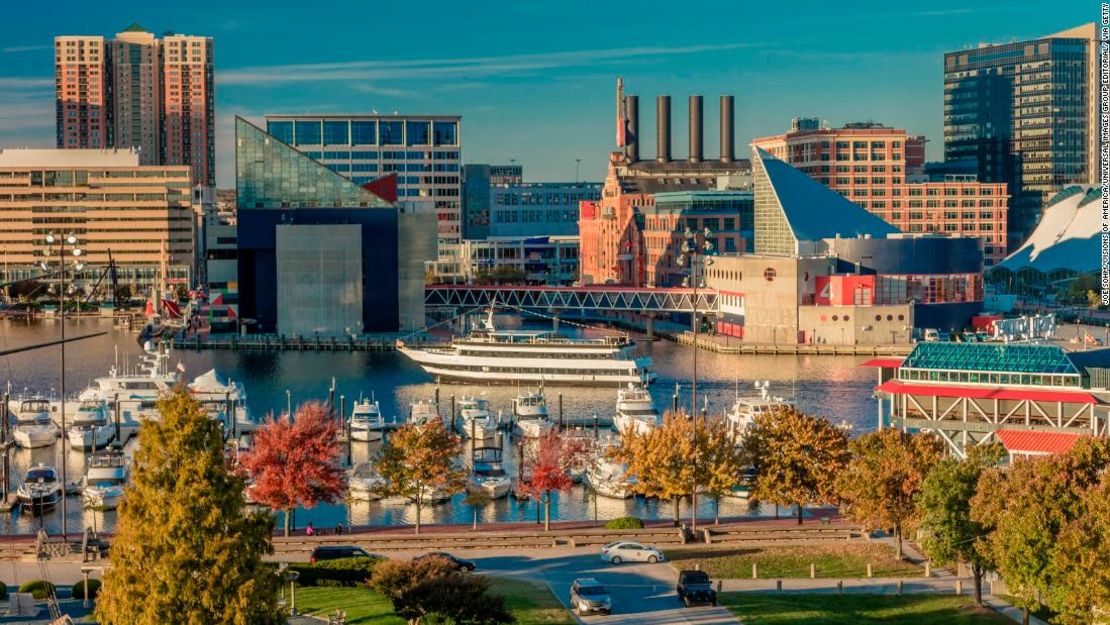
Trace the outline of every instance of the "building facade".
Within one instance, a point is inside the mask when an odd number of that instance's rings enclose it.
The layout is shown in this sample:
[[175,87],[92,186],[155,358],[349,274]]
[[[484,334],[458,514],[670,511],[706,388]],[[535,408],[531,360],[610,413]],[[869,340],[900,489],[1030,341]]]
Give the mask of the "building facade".
[[578,279],[579,243],[577,236],[537,236],[533,237],[492,237],[480,240],[466,239],[461,244],[465,282],[469,284],[519,284],[557,286],[570,286]]
[[1030,41],[989,45],[944,54],[944,144],[946,161],[971,161],[982,181],[1007,183],[1013,199],[1009,223],[1009,249],[1016,249],[1036,225],[1045,201],[1068,184],[1093,183],[1097,176],[1098,136],[1096,122],[1098,111],[1096,25],[1090,24]]
[[194,214],[191,202],[190,172],[187,166],[140,166],[137,150],[82,150],[8,149],[0,153],[0,282],[37,279],[43,275],[39,262],[53,260],[47,256],[46,234],[65,235],[72,233],[78,238],[86,267],[81,277],[87,282],[94,282],[113,260],[119,284],[138,294],[161,282],[191,286],[194,270]]
[[646,283],[658,287],[679,287],[688,273],[687,268],[677,264],[686,231],[701,233],[710,232],[703,240],[709,243],[712,254],[741,254],[751,251],[754,200],[752,191],[684,191],[655,193],[652,204],[642,207],[643,223],[642,234],[644,246]]
[[214,55],[212,38],[169,34],[160,40],[136,23],[108,41],[99,36],[60,36],[55,38],[56,112],[57,148],[136,148],[142,165],[186,165],[190,167],[192,184],[215,187]]
[[491,191],[493,185],[515,185],[523,183],[523,167],[515,164],[507,165],[469,164],[463,166],[463,182],[462,239],[482,239],[489,236]]
[[980,183],[973,177],[949,177],[935,181],[927,180],[925,168],[924,137],[908,135],[905,130],[892,128],[875,123],[853,123],[840,128],[827,128],[814,118],[793,119],[791,130],[784,134],[754,139],[753,145],[788,163],[903,231],[910,233],[930,233],[983,239],[984,263],[990,267],[1006,256],[1009,200],[1006,183]]
[[573,183],[550,182],[536,183],[491,183],[488,237],[531,237],[546,236],[565,237],[578,235],[579,204],[583,201],[595,201],[600,199],[602,184],[585,182]]
[[358,183],[239,117],[236,121],[236,222],[238,312],[243,322],[250,318],[255,332],[310,335],[345,335],[415,329],[424,326],[423,288],[426,268],[436,260],[435,217],[426,213],[399,213],[398,208]]
[[462,233],[461,211],[462,197],[460,116],[358,115],[272,115],[265,116],[267,132],[285,144],[321,163],[329,169],[359,185],[392,174],[397,176],[397,206],[404,212],[435,215],[439,251],[438,269],[445,274],[458,273],[458,245]]

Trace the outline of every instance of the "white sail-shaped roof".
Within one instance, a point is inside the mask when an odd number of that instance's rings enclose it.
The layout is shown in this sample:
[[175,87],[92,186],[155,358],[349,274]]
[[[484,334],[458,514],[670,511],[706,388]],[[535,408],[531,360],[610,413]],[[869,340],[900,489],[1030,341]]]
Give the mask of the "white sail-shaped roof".
[[1081,273],[1096,271],[1100,263],[1100,247],[1099,234],[1101,229],[1100,188],[1090,185],[1071,185],[1052,198],[1045,207],[1041,220],[1024,244],[997,266],[1014,272],[1030,269],[1046,274],[1056,271],[1070,271]]

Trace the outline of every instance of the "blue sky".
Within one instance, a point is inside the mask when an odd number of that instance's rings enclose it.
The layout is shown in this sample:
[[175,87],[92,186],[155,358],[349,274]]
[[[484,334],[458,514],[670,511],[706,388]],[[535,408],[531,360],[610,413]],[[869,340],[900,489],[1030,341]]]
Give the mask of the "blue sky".
[[834,125],[870,119],[929,136],[928,158],[942,157],[942,53],[982,43],[1029,39],[1096,20],[1098,3],[1033,1],[898,3],[868,1],[833,3],[706,1],[680,2],[602,2],[585,0],[486,2],[426,0],[422,2],[197,1],[169,3],[58,0],[54,2],[9,2],[0,25],[0,147],[53,146],[52,37],[57,34],[114,34],[136,21],[157,34],[167,31],[214,36],[216,54],[217,174],[221,188],[233,185],[232,118],[238,114],[256,121],[267,112],[382,112],[462,114],[465,162],[523,163],[527,179],[572,180],[580,157],[582,179],[601,179],[613,139],[615,76],[624,76],[627,93],[640,94],[645,155],[654,152],[654,95],[672,94],[673,154],[686,154],[685,97],[693,92],[705,95],[706,156],[717,154],[717,94],[737,95],[737,151],[746,156],[750,138],[784,131],[793,115],[819,116]]

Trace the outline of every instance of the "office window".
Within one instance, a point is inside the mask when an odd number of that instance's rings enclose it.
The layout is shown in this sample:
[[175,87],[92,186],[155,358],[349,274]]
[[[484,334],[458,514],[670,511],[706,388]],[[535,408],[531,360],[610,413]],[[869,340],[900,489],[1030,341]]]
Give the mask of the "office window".
[[351,121],[351,145],[375,145],[377,142],[377,121]]
[[311,121],[300,121],[298,120],[295,125],[296,137],[296,143],[298,146],[303,145],[320,145],[322,132],[321,129],[321,123],[319,120]]
[[430,145],[430,122],[426,121],[407,121],[407,145]]
[[437,121],[433,123],[434,141],[434,145],[438,146],[445,145],[457,145],[458,141],[457,134],[457,122],[452,122]]
[[347,145],[350,143],[349,138],[349,129],[347,121],[324,121],[324,145]]
[[269,121],[267,124],[267,132],[284,143],[293,145],[293,121]]
[[400,121],[382,121],[380,131],[381,131],[380,142],[383,145],[403,145],[404,122]]

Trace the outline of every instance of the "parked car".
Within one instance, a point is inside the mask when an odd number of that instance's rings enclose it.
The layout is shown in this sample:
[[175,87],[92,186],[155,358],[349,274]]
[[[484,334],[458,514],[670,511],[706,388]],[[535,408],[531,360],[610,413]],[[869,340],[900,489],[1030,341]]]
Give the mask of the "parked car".
[[653,563],[665,561],[665,557],[663,553],[653,546],[647,546],[631,541],[617,541],[603,546],[600,560],[616,565],[626,562],[644,562]]
[[572,611],[580,615],[597,612],[598,613],[611,614],[612,604],[609,592],[594,578],[578,578],[572,583],[569,601]]
[[925,328],[922,333],[922,340],[928,342],[936,342],[941,340],[940,335],[937,329],[931,328]]
[[717,602],[717,594],[707,573],[699,570],[681,570],[676,588],[679,600],[684,602],[687,607],[697,603],[707,603],[715,606]]
[[310,562],[315,563],[319,561],[364,557],[384,559],[384,556],[377,554],[372,554],[357,546],[318,546],[312,552],[310,556]]
[[476,564],[472,561],[459,558],[451,554],[444,552],[430,552],[414,559],[415,561],[419,561],[435,557],[439,557],[447,560],[453,564],[458,571],[465,571],[467,572],[476,570]]

